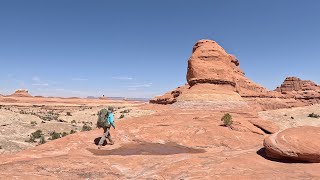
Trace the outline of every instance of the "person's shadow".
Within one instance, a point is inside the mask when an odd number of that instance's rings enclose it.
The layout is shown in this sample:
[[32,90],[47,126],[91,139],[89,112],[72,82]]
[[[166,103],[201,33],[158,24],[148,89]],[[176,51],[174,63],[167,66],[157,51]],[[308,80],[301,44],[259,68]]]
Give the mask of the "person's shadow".
[[[99,141],[101,140],[101,137],[97,137],[99,138],[95,138],[94,143],[97,145],[99,145]],[[102,145],[102,146],[106,146],[108,144],[106,140],[105,140]]]

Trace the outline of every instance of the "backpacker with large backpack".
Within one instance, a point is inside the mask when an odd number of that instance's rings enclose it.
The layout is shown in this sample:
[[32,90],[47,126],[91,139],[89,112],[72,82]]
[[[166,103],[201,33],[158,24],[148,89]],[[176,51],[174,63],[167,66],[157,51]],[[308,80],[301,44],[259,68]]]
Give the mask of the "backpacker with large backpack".
[[100,129],[101,128],[107,127],[109,124],[110,123],[106,120],[109,114],[109,111],[106,109],[101,109],[98,113],[97,127]]

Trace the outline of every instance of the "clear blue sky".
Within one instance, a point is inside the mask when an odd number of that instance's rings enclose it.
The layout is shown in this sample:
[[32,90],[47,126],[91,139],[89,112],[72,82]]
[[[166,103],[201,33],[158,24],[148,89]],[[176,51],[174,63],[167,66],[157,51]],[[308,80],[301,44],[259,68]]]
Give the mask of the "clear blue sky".
[[0,0],[0,93],[7,94],[18,88],[26,88],[34,95],[59,96],[99,96],[103,94],[107,96],[150,97],[164,93],[186,82],[187,61],[191,54],[192,47],[197,40],[207,38],[215,40],[230,53],[236,55],[242,68],[250,79],[272,90],[283,81],[286,76],[297,76],[303,79],[311,79],[319,84],[320,50],[320,1],[316,0],[301,1],[297,0],[226,0],[222,1],[214,0],[163,0],[159,1],[141,0],[114,1],[100,0]]

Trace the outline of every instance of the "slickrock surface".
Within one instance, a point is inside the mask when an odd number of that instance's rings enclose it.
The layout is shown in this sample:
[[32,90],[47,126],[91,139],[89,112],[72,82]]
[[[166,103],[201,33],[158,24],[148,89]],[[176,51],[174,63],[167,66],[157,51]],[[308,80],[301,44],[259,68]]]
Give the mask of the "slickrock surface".
[[222,126],[221,118],[225,112],[214,111],[173,109],[158,105],[152,107],[158,111],[156,114],[135,118],[131,118],[116,122],[116,130],[111,129],[111,133],[116,144],[112,146],[108,145],[101,150],[97,150],[97,146],[92,141],[101,136],[102,130],[96,129],[92,131],[76,133],[34,148],[10,155],[0,155],[0,178],[37,179],[165,179],[310,179],[320,177],[320,164],[289,164],[272,161],[258,154],[263,146],[264,133],[258,128],[249,123],[248,119],[253,119],[257,118],[255,113],[231,112],[235,125],[234,129]]

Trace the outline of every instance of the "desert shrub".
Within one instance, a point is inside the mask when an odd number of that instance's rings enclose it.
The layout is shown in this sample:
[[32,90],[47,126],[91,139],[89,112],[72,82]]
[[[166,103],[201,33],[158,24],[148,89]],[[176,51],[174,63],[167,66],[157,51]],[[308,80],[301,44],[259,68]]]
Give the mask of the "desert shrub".
[[0,144],[0,149],[3,149],[1,145]]
[[62,135],[62,137],[64,137],[68,135],[68,133],[67,132],[63,132]]
[[120,112],[120,113],[124,114],[122,113],[128,113],[132,110],[129,109],[127,109]]
[[44,116],[40,116],[38,117],[45,121],[47,121],[58,120],[59,116],[58,114],[52,114],[50,113]]
[[53,132],[50,134],[51,138],[50,136],[49,140],[53,140],[61,138],[61,133],[58,133],[54,131],[55,132]]
[[76,126],[77,122],[74,120],[71,121],[72,126]]
[[312,113],[308,115],[308,117],[315,118],[319,118],[320,116],[320,115],[313,113]]
[[92,130],[92,127],[86,124],[84,124],[82,128],[82,131],[88,131]]
[[37,122],[36,121],[32,121],[30,122],[32,126],[38,125],[37,124]]
[[121,119],[125,117],[125,115],[124,114],[120,114],[122,115],[118,118]]
[[232,120],[232,116],[228,113],[226,113],[221,119],[222,123],[223,121],[224,126],[229,127],[232,125],[233,121]]
[[71,112],[66,112],[67,117],[68,116],[72,116]]
[[32,136],[36,139],[40,138],[42,135],[43,135],[41,130],[38,130],[34,132],[30,135]]
[[294,119],[293,115],[292,117],[291,115],[291,119]]
[[75,130],[71,130],[70,133],[71,134],[73,134],[77,132]]
[[45,144],[46,142],[45,138],[43,137],[45,136],[41,136],[40,141],[39,139],[39,144]]

